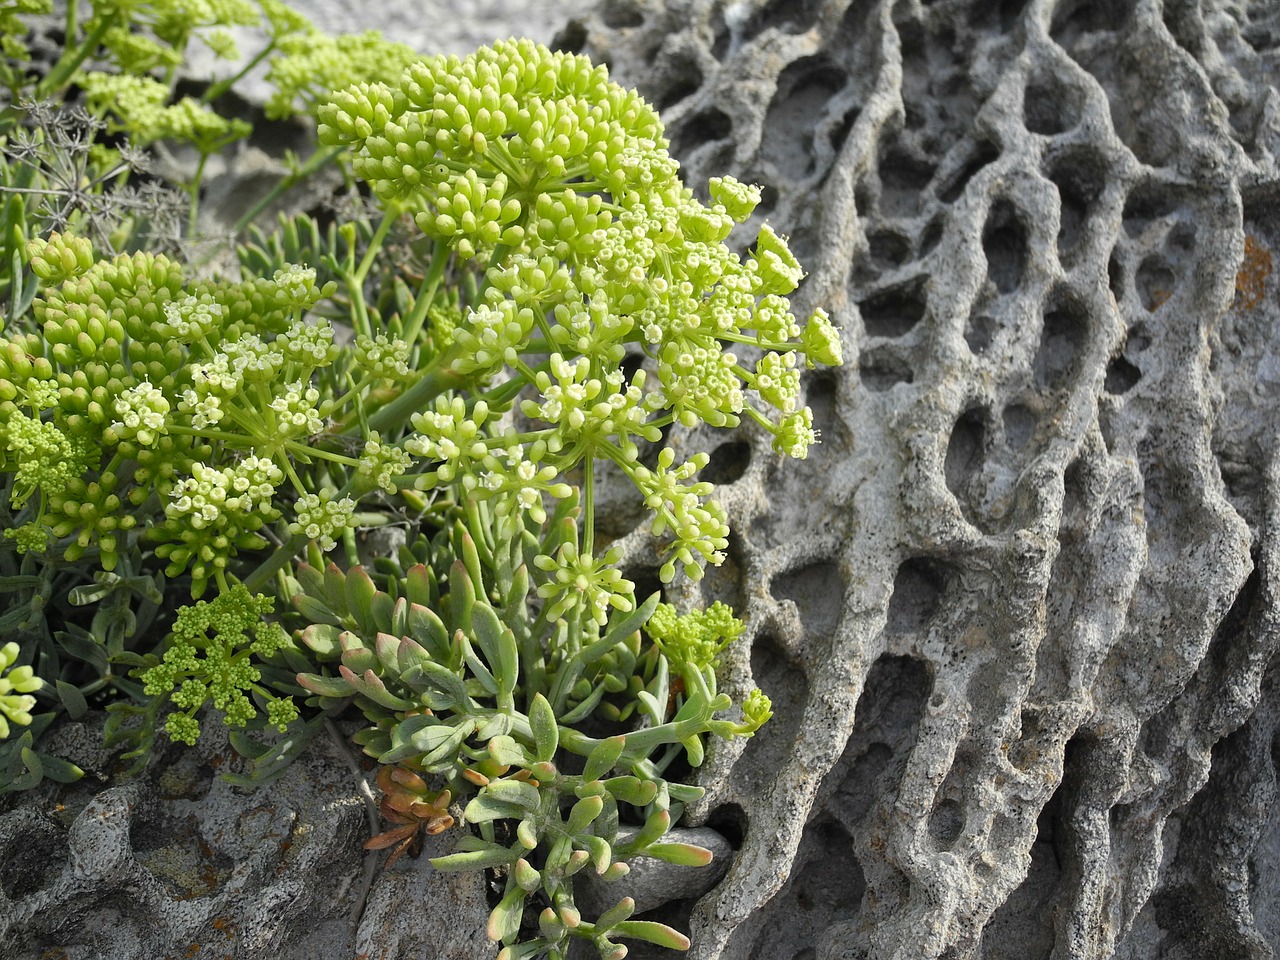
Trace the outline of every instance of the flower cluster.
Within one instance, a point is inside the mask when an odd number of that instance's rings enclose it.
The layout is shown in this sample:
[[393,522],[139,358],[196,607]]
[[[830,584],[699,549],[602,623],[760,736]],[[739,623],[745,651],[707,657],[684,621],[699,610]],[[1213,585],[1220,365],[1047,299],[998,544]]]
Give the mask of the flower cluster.
[[356,502],[349,497],[337,498],[331,490],[323,490],[319,494],[309,493],[301,496],[295,505],[295,519],[289,526],[290,533],[303,535],[319,543],[322,550],[330,550],[335,544],[334,537],[348,526]]
[[95,115],[112,117],[109,129],[126,134],[134,144],[141,145],[160,140],[172,139],[190,143],[202,154],[210,154],[250,133],[252,127],[242,120],[225,118],[190,96],[169,105],[170,87],[146,75],[89,72],[80,80],[88,107]]
[[52,11],[52,0],[15,0],[0,7],[0,49],[10,61],[25,61],[31,53],[25,42],[28,31],[27,25],[18,17],[23,14],[46,14]]
[[[317,105],[334,89],[397,72],[421,56],[410,47],[384,39],[377,31],[334,37],[321,33],[301,16],[273,1],[267,9],[276,28],[276,45],[282,55],[273,59],[266,78],[275,89],[266,106],[267,116],[277,119],[314,112]],[[285,21],[291,14],[293,22]]]
[[673,539],[668,558],[659,572],[664,581],[672,580],[676,561],[681,562],[693,580],[700,578],[704,563],[720,564],[728,545],[729,529],[726,516],[717,501],[709,498],[713,486],[706,481],[690,481],[709,461],[708,454],[700,453],[673,470],[674,452],[667,447],[661,451],[653,470],[638,464],[627,467],[632,480],[644,495],[646,505],[655,515],[651,530],[656,537],[671,533]]
[[45,283],[54,284],[61,283],[88,270],[94,263],[92,244],[86,239],[69,234],[55,233],[46,238],[35,238],[27,244],[26,255],[32,272]]
[[[340,157],[379,200],[325,230],[305,216],[240,251],[245,280],[201,279],[140,243],[143,219],[95,241],[145,252],[103,256],[73,230],[28,242],[18,195],[0,279],[12,295],[14,322],[0,343],[0,459],[21,575],[4,578],[18,616],[39,618],[52,570],[79,560],[65,626],[81,628],[71,607],[93,605],[91,643],[68,629],[53,641],[99,674],[87,683],[63,662],[53,697],[74,715],[110,683],[138,698],[117,667],[130,663],[150,706],[130,706],[135,757],[150,749],[166,705],[169,738],[194,744],[208,703],[231,725],[289,733],[272,745],[232,736],[259,782],[278,773],[319,723],[295,724],[300,686],[326,714],[354,701],[370,723],[356,738],[383,766],[384,813],[397,825],[370,845],[411,851],[420,834],[449,828],[451,798],[468,799],[463,817],[480,828],[437,868],[495,868],[506,885],[488,930],[514,956],[566,956],[572,936],[588,938],[604,958],[624,953],[611,936],[686,949],[687,938],[653,921],[632,921],[629,899],[585,924],[573,903],[571,876],[589,863],[607,880],[624,875],[626,857],[646,853],[678,863],[705,863],[709,852],[661,839],[698,788],[662,779],[674,759],[701,764],[708,735],[749,736],[772,714],[769,699],[756,689],[740,705],[716,689],[717,660],[744,627],[723,604],[682,616],[653,596],[639,602],[595,516],[603,468],[636,485],[664,547],[663,581],[724,561],[729,530],[699,453],[678,464],[672,449],[653,450],[671,425],[733,427],[745,419],[772,435],[777,452],[803,458],[818,436],[803,398],[803,370],[842,362],[840,335],[822,310],[800,323],[788,299],[804,276],[785,239],[765,223],[747,246],[728,243],[755,215],[762,191],[727,176],[711,180],[705,204],[682,181],[655,110],[587,60],[519,40],[428,61],[376,35],[327,39],[277,0],[101,0],[82,25],[72,3],[65,32],[85,43],[55,64],[40,89],[75,83],[97,133],[191,143],[200,155],[193,180],[182,184],[191,228],[199,226],[200,177],[209,156],[248,130],[209,108],[234,81],[216,81],[202,101],[178,97],[172,80],[193,37],[222,57],[235,54],[231,26],[265,23],[269,43],[258,59],[279,89],[269,113],[317,112],[323,149],[290,172],[289,183]],[[0,738],[30,718],[39,681],[15,643],[0,647]],[[411,529],[399,551],[344,574],[324,553],[356,563],[364,523]],[[161,573],[194,598],[153,651],[139,645],[154,610],[173,609]],[[274,581],[308,625],[296,648],[258,589]],[[98,145],[97,163],[134,170],[126,144]],[[549,903],[529,944],[526,906]],[[618,823],[634,813],[644,827],[625,840]],[[14,769],[17,748],[0,751],[0,774]]]
[[[549,456],[541,465],[565,472],[603,457],[615,462],[640,485],[658,516],[654,530],[676,532],[667,580],[679,561],[691,570],[721,560],[726,527],[706,485],[686,484],[671,499],[657,487],[670,481],[637,465],[637,440],[655,440],[667,422],[733,427],[745,413],[773,433],[776,451],[800,458],[817,439],[809,410],[800,406],[800,365],[840,363],[840,338],[822,310],[800,328],[786,299],[804,275],[783,238],[765,224],[746,260],[726,245],[733,228],[753,215],[760,190],[726,176],[710,182],[711,206],[701,204],[682,183],[654,109],[582,57],[550,51],[529,41],[506,41],[462,59],[441,56],[409,65],[396,83],[360,82],[338,92],[319,109],[321,142],[349,148],[353,169],[390,208],[412,211],[421,230],[463,256],[490,259],[485,296],[453,331],[452,369],[465,377],[522,381],[528,388],[519,409],[539,427],[517,440],[541,439]],[[452,480],[486,461],[483,417],[422,415],[411,452],[440,462],[430,480]],[[651,357],[658,376],[623,379],[619,366],[629,347]],[[500,464],[485,463],[490,486],[507,486]],[[741,347],[764,352],[751,371],[739,363]],[[551,358],[535,367],[525,358],[541,351]],[[679,480],[689,480],[698,467],[685,465]]]
[[207,700],[223,713],[228,726],[243,726],[256,716],[255,699],[265,706],[270,724],[283,731],[299,713],[291,698],[277,696],[259,683],[263,676],[252,658],[268,659],[291,642],[278,623],[262,621],[275,605],[271,598],[252,594],[242,585],[233,586],[211,601],[200,601],[180,609],[162,659],[142,673],[145,692],[151,696],[168,695],[178,710],[167,717],[166,728],[173,739],[193,745],[200,734],[195,714]]
[[538,588],[538,595],[550,602],[547,612],[548,619],[589,620],[601,626],[606,625],[611,608],[625,612],[633,608],[634,583],[624,579],[614,565],[620,558],[620,550],[612,549],[599,558],[581,554],[575,542],[567,542],[561,546],[555,557],[540,555],[535,558],[535,566],[550,574],[550,579]]
[[[85,242],[58,236],[29,251],[51,281],[32,309],[44,335],[16,333],[0,345],[0,469],[12,474],[11,506],[28,509],[8,534],[23,551],[57,551],[68,560],[97,545],[104,570],[115,569],[123,535],[146,534],[170,577],[189,574],[196,597],[213,581],[223,586],[231,561],[242,551],[266,547],[263,528],[283,516],[276,502],[290,486],[298,503],[289,529],[329,546],[351,519],[354,502],[344,496],[322,501],[299,471],[318,461],[354,475],[354,482],[396,493],[395,479],[412,473],[411,455],[367,430],[361,457],[315,444],[336,413],[379,383],[407,374],[408,345],[384,335],[359,338],[353,350],[343,353],[327,320],[313,321],[305,314],[334,287],[317,285],[315,269],[297,266],[278,269],[271,279],[188,282],[180,266],[156,254],[95,259]],[[320,385],[324,377],[346,382],[342,397]],[[159,514],[139,525],[139,507],[159,504]]]
[[[389,208],[412,212],[420,229],[462,257],[490,260],[484,299],[468,309],[453,332],[447,360],[455,372],[481,381],[515,382],[526,387],[519,409],[535,426],[514,441],[545,444],[539,467],[566,472],[600,459],[612,460],[638,484],[658,516],[654,529],[676,535],[664,579],[681,563],[697,577],[703,563],[721,561],[727,528],[706,484],[687,483],[700,465],[686,464],[679,473],[680,490],[668,496],[670,462],[653,472],[638,466],[639,441],[657,441],[665,424],[735,426],[744,414],[773,433],[776,451],[801,458],[817,439],[809,409],[801,406],[801,367],[841,362],[839,335],[821,310],[801,326],[787,301],[804,274],[783,238],[765,224],[745,260],[725,243],[734,227],[752,216],[761,191],[726,176],[711,181],[711,206],[699,203],[681,181],[655,110],[583,57],[551,52],[528,41],[507,41],[461,59],[441,56],[409,65],[396,83],[360,82],[336,93],[319,108],[321,142],[349,150],[354,170]],[[528,461],[523,456],[489,462],[484,419],[450,404],[414,421],[421,435],[406,449],[437,462],[430,483],[485,471],[492,490],[520,486],[502,473]],[[629,349],[648,355],[657,375],[623,378],[619,365]],[[742,350],[761,352],[752,369],[738,359]],[[583,544],[582,561],[594,565],[590,544]]]
[[8,738],[12,724],[23,726],[32,724],[31,712],[37,700],[31,694],[44,686],[43,680],[35,676],[32,666],[14,666],[20,652],[19,644],[11,641],[0,647],[0,740]]
[[680,616],[672,605],[659,603],[645,630],[674,666],[688,664],[698,668],[716,667],[721,652],[743,633],[744,624],[734,616],[731,608],[717,601],[708,608]]

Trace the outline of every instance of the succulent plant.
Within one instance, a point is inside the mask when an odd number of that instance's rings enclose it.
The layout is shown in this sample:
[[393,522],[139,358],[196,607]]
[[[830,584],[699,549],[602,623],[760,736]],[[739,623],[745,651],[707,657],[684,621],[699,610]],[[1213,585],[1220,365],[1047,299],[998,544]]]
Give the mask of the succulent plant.
[[[714,658],[741,627],[721,605],[704,615],[677,616],[654,596],[626,611],[613,611],[602,626],[591,617],[575,621],[585,632],[550,618],[526,559],[547,549],[533,538],[529,520],[474,515],[481,528],[496,530],[497,550],[483,554],[463,519],[442,532],[434,555],[453,560],[443,573],[421,562],[385,579],[385,591],[365,569],[300,566],[288,583],[296,610],[309,622],[298,638],[325,670],[297,676],[320,709],[351,699],[370,723],[354,739],[382,765],[383,811],[395,826],[370,843],[376,847],[396,845],[395,858],[408,848],[424,822],[429,832],[445,823],[449,797],[466,800],[461,819],[469,828],[454,853],[432,860],[438,870],[489,869],[505,873],[505,893],[489,918],[488,936],[505,944],[505,957],[564,956],[571,938],[589,939],[604,957],[621,956],[612,938],[635,937],[675,948],[688,945],[682,934],[659,924],[631,921],[626,899],[593,923],[582,919],[574,903],[572,878],[588,867],[607,881],[626,876],[626,858],[642,854],[689,865],[708,863],[709,851],[663,839],[687,802],[701,795],[701,788],[668,780],[661,773],[675,751],[695,766],[703,761],[705,735],[748,736],[768,717],[757,692],[742,721],[720,717],[732,706],[729,696],[715,691]],[[538,912],[538,936],[521,943],[522,919],[529,908]],[[643,627],[661,610],[662,643],[644,643]],[[573,538],[572,508],[551,528]],[[625,818],[643,825],[624,841],[617,830]],[[590,736],[581,729],[588,721],[606,735]],[[671,682],[673,672],[682,678],[682,693]]]

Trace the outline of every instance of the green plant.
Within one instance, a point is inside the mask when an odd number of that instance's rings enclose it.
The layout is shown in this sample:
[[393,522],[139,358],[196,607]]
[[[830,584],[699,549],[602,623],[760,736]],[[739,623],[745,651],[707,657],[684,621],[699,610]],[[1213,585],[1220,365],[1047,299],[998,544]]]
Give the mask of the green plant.
[[[626,897],[595,921],[579,916],[571,880],[583,868],[617,880],[640,852],[696,866],[708,853],[662,839],[700,789],[667,776],[677,762],[700,766],[710,737],[752,736],[772,710],[758,689],[737,704],[717,687],[716,660],[743,628],[724,605],[680,616],[655,595],[640,601],[596,527],[597,487],[605,463],[637,488],[661,545],[663,582],[723,562],[729,529],[698,454],[678,465],[670,448],[653,451],[670,425],[734,427],[744,416],[771,434],[777,453],[803,458],[818,435],[800,398],[800,367],[840,363],[840,336],[820,309],[801,325],[787,300],[804,275],[785,240],[764,224],[745,257],[727,242],[753,216],[760,190],[726,177],[711,180],[707,205],[682,183],[655,110],[584,59],[514,40],[459,58],[420,59],[373,36],[327,40],[276,3],[215,5],[193,20],[175,0],[68,13],[68,51],[42,79],[9,68],[10,85],[51,96],[75,82],[93,113],[80,157],[119,160],[92,140],[101,131],[188,143],[200,159],[184,189],[193,230],[206,160],[248,129],[215,113],[219,84],[201,101],[174,98],[173,71],[192,35],[227,50],[221,26],[262,20],[278,94],[272,110],[315,112],[322,148],[295,175],[335,162],[375,200],[324,231],[306,215],[248,233],[239,280],[199,276],[149,245],[144,215],[96,229],[118,180],[102,174],[61,214],[34,219],[24,197],[51,203],[56,139],[23,141],[21,113],[4,114],[8,143],[29,143],[1,173],[11,319],[0,353],[1,589],[14,601],[2,620],[16,632],[8,721],[31,725],[0,747],[4,789],[76,773],[33,747],[54,716],[108,703],[108,738],[142,766],[160,736],[195,743],[206,704],[220,713],[248,767],[229,776],[247,785],[276,778],[327,720],[354,705],[368,722],[355,739],[378,762],[389,830],[369,843],[399,856],[421,835],[452,826],[451,801],[470,830],[438,868],[498,870],[506,888],[488,923],[506,958],[563,957],[573,939],[589,940],[603,957],[622,957],[619,937],[684,948],[682,934],[634,919]],[[360,565],[359,533],[390,524],[410,530],[400,554]],[[99,46],[119,71],[78,72]],[[273,741],[247,735],[272,728],[289,734]],[[628,818],[640,826],[630,840],[618,832]]]
[[[506,869],[506,893],[490,917],[489,936],[512,947],[504,956],[563,955],[571,937],[590,939],[604,956],[615,955],[610,936],[636,937],[669,946],[687,944],[681,935],[658,924],[629,923],[623,905],[595,924],[582,919],[574,902],[572,877],[587,866],[609,881],[626,875],[625,858],[642,854],[698,866],[710,859],[708,851],[662,840],[684,804],[702,790],[664,779],[663,772],[680,754],[700,765],[705,734],[750,736],[769,716],[768,701],[756,690],[738,721],[719,717],[732,703],[715,689],[714,655],[742,627],[722,608],[682,622],[654,596],[628,613],[615,613],[592,644],[576,647],[563,620],[557,628],[532,590],[528,560],[547,548],[524,521],[510,515],[505,519],[480,516],[496,530],[497,553],[487,563],[462,518],[440,534],[428,557],[456,557],[442,580],[422,562],[388,578],[389,592],[378,590],[365,570],[301,566],[289,586],[296,606],[312,623],[300,637],[325,670],[297,678],[322,707],[352,699],[371,725],[355,738],[400,787],[389,792],[399,827],[369,842],[371,848],[410,843],[420,823],[439,825],[450,797],[469,798],[462,817],[480,832],[462,838],[456,853],[432,860],[437,869]],[[642,645],[639,629],[657,609],[665,614],[665,645]],[[541,914],[539,936],[516,947],[524,909],[532,897]],[[619,841],[620,812],[630,811],[643,826],[632,840]],[[571,506],[549,534],[571,541],[576,535]],[[589,721],[617,732],[589,737],[579,729]],[[426,774],[444,786],[425,789]]]

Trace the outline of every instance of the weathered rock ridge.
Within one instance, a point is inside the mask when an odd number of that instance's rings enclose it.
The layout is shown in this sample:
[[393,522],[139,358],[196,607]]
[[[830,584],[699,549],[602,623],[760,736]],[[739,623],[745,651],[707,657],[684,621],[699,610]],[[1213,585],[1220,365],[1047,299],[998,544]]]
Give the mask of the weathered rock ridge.
[[[691,186],[724,172],[767,186],[761,217],[788,235],[809,272],[796,312],[823,305],[844,329],[846,367],[807,375],[806,394],[824,439],[801,464],[778,459],[759,430],[672,436],[683,450],[706,449],[735,531],[729,560],[696,590],[732,603],[750,624],[727,666],[732,691],[758,684],[775,700],[776,718],[752,740],[719,747],[700,776],[709,793],[691,813],[736,846],[727,874],[707,893],[670,902],[655,915],[689,928],[700,960],[1051,960],[1265,958],[1280,952],[1280,808],[1275,777],[1280,713],[1280,304],[1272,260],[1280,251],[1280,8],[1264,0],[738,0],[609,0],[560,36],[658,103]],[[211,739],[194,752],[173,751],[138,783],[77,785],[0,814],[0,952],[20,960],[42,957],[483,957],[484,881],[434,874],[422,859],[376,877],[364,915],[348,919],[361,882],[366,816],[355,773],[326,740],[267,792],[242,793],[215,779],[227,749]],[[615,526],[637,576],[656,569],[652,546],[620,510]],[[65,748],[91,769],[105,769],[92,728],[65,728]]]
[[844,328],[850,363],[807,386],[826,439],[801,471],[784,469],[753,434],[728,456],[739,476],[727,489],[737,527],[731,588],[750,615],[752,647],[739,666],[779,702],[778,721],[740,755],[718,754],[701,815],[735,822],[743,841],[729,875],[691,911],[696,957],[936,958],[1266,957],[1279,947],[1275,785],[1278,595],[1280,328],[1271,258],[1280,241],[1276,67],[1280,62],[1280,10],[1263,3],[945,2],[647,3],[609,0],[589,24],[587,48],[660,105],[691,184],[721,170],[771,186],[769,220],[789,233],[811,273],[800,301],[826,307]]

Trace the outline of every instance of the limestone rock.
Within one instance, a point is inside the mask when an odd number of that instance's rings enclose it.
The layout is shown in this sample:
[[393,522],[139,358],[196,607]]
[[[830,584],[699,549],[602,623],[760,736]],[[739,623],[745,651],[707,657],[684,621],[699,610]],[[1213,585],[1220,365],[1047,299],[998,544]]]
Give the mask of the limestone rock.
[[[1280,316],[1271,261],[1280,244],[1276,65],[1280,58],[1280,22],[1267,4],[1021,0],[955,2],[606,0],[588,22],[585,49],[659,105],[691,186],[723,171],[766,186],[764,212],[812,273],[795,299],[803,310],[822,304],[844,329],[846,368],[809,375],[806,391],[825,440],[800,467],[779,463],[758,431],[717,442],[733,527],[732,565],[701,592],[734,600],[750,624],[732,668],[741,690],[758,683],[775,701],[776,718],[740,751],[720,750],[702,781],[709,793],[692,813],[742,838],[728,877],[691,912],[695,958],[1050,958],[1272,956],[1278,940],[1275,764],[1280,494]],[[691,449],[717,440],[697,435],[676,440]],[[633,563],[648,562],[636,537]]]

